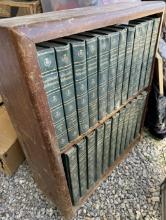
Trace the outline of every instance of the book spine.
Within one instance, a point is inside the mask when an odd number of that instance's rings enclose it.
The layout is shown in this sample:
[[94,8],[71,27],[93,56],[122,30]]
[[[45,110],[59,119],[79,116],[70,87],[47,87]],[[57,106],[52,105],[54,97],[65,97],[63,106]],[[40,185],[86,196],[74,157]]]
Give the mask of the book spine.
[[78,203],[80,196],[79,182],[78,171],[77,151],[76,147],[74,147],[69,150],[69,151],[62,155],[63,165],[64,163],[64,168],[66,176],[69,189],[69,190],[71,194],[72,203],[75,205]]
[[126,44],[127,30],[125,29],[121,30],[119,30],[119,48],[118,61],[117,74],[116,78],[115,93],[115,107],[116,109],[120,107],[122,100],[122,87],[124,71],[125,58],[126,48]]
[[57,61],[61,89],[63,102],[64,106],[66,122],[66,124],[68,132],[69,141],[71,141],[78,137],[79,136],[78,125],[77,114],[76,109],[75,92],[74,87],[73,74],[71,58],[71,53],[70,46],[68,45],[66,46],[64,46],[55,48]]
[[131,129],[129,141],[129,144],[133,142],[134,138],[134,134],[136,129],[136,125],[137,111],[138,113],[137,106],[137,99],[134,99],[132,102],[132,112],[130,118],[131,116]]
[[141,72],[139,87],[139,90],[142,90],[144,87],[145,78],[146,74],[146,70],[148,61],[149,52],[151,40],[152,31],[153,27],[153,20],[149,20],[149,21],[147,20],[148,27],[147,28],[146,40],[145,45],[143,59],[144,62],[142,63]]
[[135,35],[133,49],[132,59],[131,68],[129,83],[128,92],[128,98],[130,98],[133,94],[133,89],[136,82],[135,83],[136,71],[137,61],[138,57],[139,47],[140,33],[139,29],[139,25],[135,25]]
[[91,39],[93,40],[86,40],[87,61],[87,65],[88,83],[88,89],[89,107],[89,123],[90,127],[94,126],[97,123],[98,119],[98,105],[97,86],[97,38],[95,37]]
[[125,108],[125,113],[123,127],[121,142],[120,150],[120,154],[122,154],[124,152],[126,140],[127,135],[127,131],[129,119],[131,107],[131,104],[127,104]]
[[100,36],[98,37],[99,49],[99,61],[98,84],[98,99],[99,107],[98,105],[99,111],[99,120],[101,120],[107,113],[107,96],[108,80],[108,76],[109,60],[109,56],[110,40],[108,35],[103,35],[105,36]]
[[80,195],[82,196],[86,193],[87,189],[87,152],[86,139],[83,140],[79,143],[77,145],[77,151],[78,161],[79,181],[80,191]]
[[119,116],[118,128],[117,135],[116,147],[115,156],[116,160],[119,156],[121,152],[120,148],[121,149],[122,134],[123,130],[124,118],[126,109],[124,108],[120,111]]
[[147,96],[147,92],[143,92],[141,96],[139,98],[138,96],[137,103],[139,109],[138,112],[137,121],[135,133],[135,139],[140,133],[141,125],[143,113],[144,112],[145,102]]
[[110,54],[109,69],[108,86],[108,100],[107,113],[110,114],[111,114],[114,109],[115,103],[114,104],[115,99],[114,94],[115,96],[115,85],[116,81],[117,67],[118,60],[119,44],[119,32],[112,32],[114,33],[110,34]]
[[131,142],[130,141],[131,134],[132,130],[132,125],[134,117],[136,105],[136,100],[133,100],[130,106],[131,109],[130,112],[128,124],[127,133],[125,145],[125,148],[127,148]]
[[44,85],[44,89],[45,89],[51,114],[58,142],[60,148],[62,149],[68,142],[68,136],[66,127],[66,123],[64,113],[61,94],[60,89],[59,78],[57,70],[57,66],[55,58],[55,54],[54,49],[45,49],[39,52],[38,53],[38,58],[41,71],[41,74]]
[[124,104],[127,100],[128,91],[129,81],[130,74],[131,68],[132,57],[133,47],[135,31],[135,27],[128,27],[127,30],[127,38],[126,55],[125,62],[124,75],[123,79],[122,96],[122,104]]
[[154,58],[155,49],[157,41],[158,34],[160,22],[160,18],[155,18],[154,20],[153,31],[151,41],[150,49],[149,54],[147,67],[145,81],[144,87],[148,87],[151,73],[152,69],[152,66]]
[[96,141],[97,139],[96,143],[97,141],[96,146],[96,180],[100,178],[102,173],[102,165],[103,149],[104,133],[104,125],[101,125],[101,126],[97,128],[96,133]]
[[118,113],[112,117],[112,121],[111,136],[110,146],[109,161],[109,165],[111,165],[115,160],[116,145],[117,137],[117,132],[119,117],[119,113]]
[[111,119],[107,121],[106,120],[105,125],[104,138],[103,157],[103,173],[108,169],[109,163],[109,157],[110,143],[111,133],[112,119]]
[[89,128],[89,120],[88,101],[88,97],[87,78],[86,57],[86,55],[85,42],[79,42],[78,44],[74,43],[72,43],[72,56],[73,60],[74,76],[75,85],[76,97],[77,108],[78,114],[79,124],[79,128],[80,134],[85,133]]
[[94,132],[90,134],[87,137],[87,146],[88,162],[88,189],[92,187],[94,185],[95,181],[95,156],[96,140],[96,133]]
[[147,27],[147,23],[145,22],[141,22],[139,25],[139,36],[140,34],[139,39],[140,39],[139,42],[139,48],[138,57],[136,69],[136,72],[134,81],[135,81],[133,89],[133,95],[136,95],[138,92],[139,85],[140,79],[141,69],[142,63],[145,61],[143,60],[144,50],[146,37]]

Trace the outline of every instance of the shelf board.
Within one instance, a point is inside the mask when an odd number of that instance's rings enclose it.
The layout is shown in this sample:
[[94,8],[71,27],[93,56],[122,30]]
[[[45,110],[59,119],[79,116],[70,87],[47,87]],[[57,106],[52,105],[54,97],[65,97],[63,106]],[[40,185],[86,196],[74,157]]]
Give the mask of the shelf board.
[[110,114],[106,116],[101,120],[97,122],[95,126],[91,127],[87,132],[81,135],[74,140],[68,144],[62,149],[61,148],[60,154],[66,153],[69,149],[73,147],[73,145],[77,144],[78,143],[84,138],[94,131],[95,130],[102,124],[106,122],[106,121],[112,117],[123,108],[134,99],[144,91],[147,91],[148,89],[147,87],[145,88],[137,93],[137,94],[128,99],[128,100],[117,109],[115,110]]
[[5,27],[12,30],[12,29],[19,34],[30,39],[35,43],[36,43],[74,34],[90,30],[124,22],[129,20],[163,12],[165,8],[164,2],[150,2],[120,3],[112,4],[100,7],[91,7],[75,9],[65,10],[40,14],[33,15],[29,16],[23,16],[21,19],[17,17],[10,19],[1,19],[0,23],[0,27]]

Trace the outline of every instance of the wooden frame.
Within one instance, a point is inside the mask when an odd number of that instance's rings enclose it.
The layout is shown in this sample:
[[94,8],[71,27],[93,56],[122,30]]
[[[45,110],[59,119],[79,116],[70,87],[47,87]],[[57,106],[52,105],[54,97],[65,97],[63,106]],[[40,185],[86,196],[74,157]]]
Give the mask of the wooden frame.
[[[0,53],[0,80],[3,99],[17,133],[20,142],[22,146],[28,162],[32,169],[35,180],[46,195],[54,202],[66,219],[71,219],[76,208],[72,206],[61,158],[61,153],[58,147],[46,96],[40,74],[35,44],[41,42],[93,29],[120,23],[134,19],[154,14],[162,18],[165,4],[161,2],[139,2],[137,3],[129,3],[113,4],[110,6],[104,6],[100,8],[96,7],[90,8],[72,9],[67,11],[53,12],[18,18],[8,19],[4,19],[0,21],[0,44],[1,48]],[[111,167],[101,179],[105,179],[110,173],[112,169]],[[88,191],[88,196],[94,192],[96,187]],[[80,199],[80,205],[88,197],[86,196]],[[128,150],[126,151],[121,159],[126,155]],[[140,139],[139,136],[134,143]],[[96,186],[102,182],[99,181]],[[135,98],[134,96],[129,101]],[[115,164],[121,161],[120,159]]]

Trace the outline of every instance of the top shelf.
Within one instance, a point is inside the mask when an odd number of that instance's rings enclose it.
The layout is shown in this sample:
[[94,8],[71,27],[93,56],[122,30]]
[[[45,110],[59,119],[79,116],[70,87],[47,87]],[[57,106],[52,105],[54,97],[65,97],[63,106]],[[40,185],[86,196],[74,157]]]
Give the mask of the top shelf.
[[163,12],[165,8],[165,3],[157,1],[156,2],[152,1],[153,2],[146,2],[124,3],[118,3],[100,7],[91,7],[59,11],[33,15],[29,16],[18,17],[6,19],[1,19],[0,24],[0,28],[5,27],[16,33],[20,36],[28,38],[36,43],[70,35],[90,30],[124,22],[130,20],[135,19],[146,16]]

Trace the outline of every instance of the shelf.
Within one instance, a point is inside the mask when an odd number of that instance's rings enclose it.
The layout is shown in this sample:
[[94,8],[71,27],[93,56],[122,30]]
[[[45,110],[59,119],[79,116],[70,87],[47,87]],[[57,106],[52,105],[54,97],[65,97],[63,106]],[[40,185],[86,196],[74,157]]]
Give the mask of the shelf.
[[87,136],[95,130],[102,124],[103,124],[109,119],[112,117],[123,108],[134,99],[144,91],[147,91],[148,88],[144,88],[144,89],[140,91],[135,95],[131,97],[123,104],[117,109],[115,110],[110,114],[106,116],[101,120],[96,123],[96,125],[92,127],[85,133],[81,135],[77,138],[64,147],[65,148],[60,151],[60,154],[62,154],[66,152],[76,144],[80,142],[83,138]]

